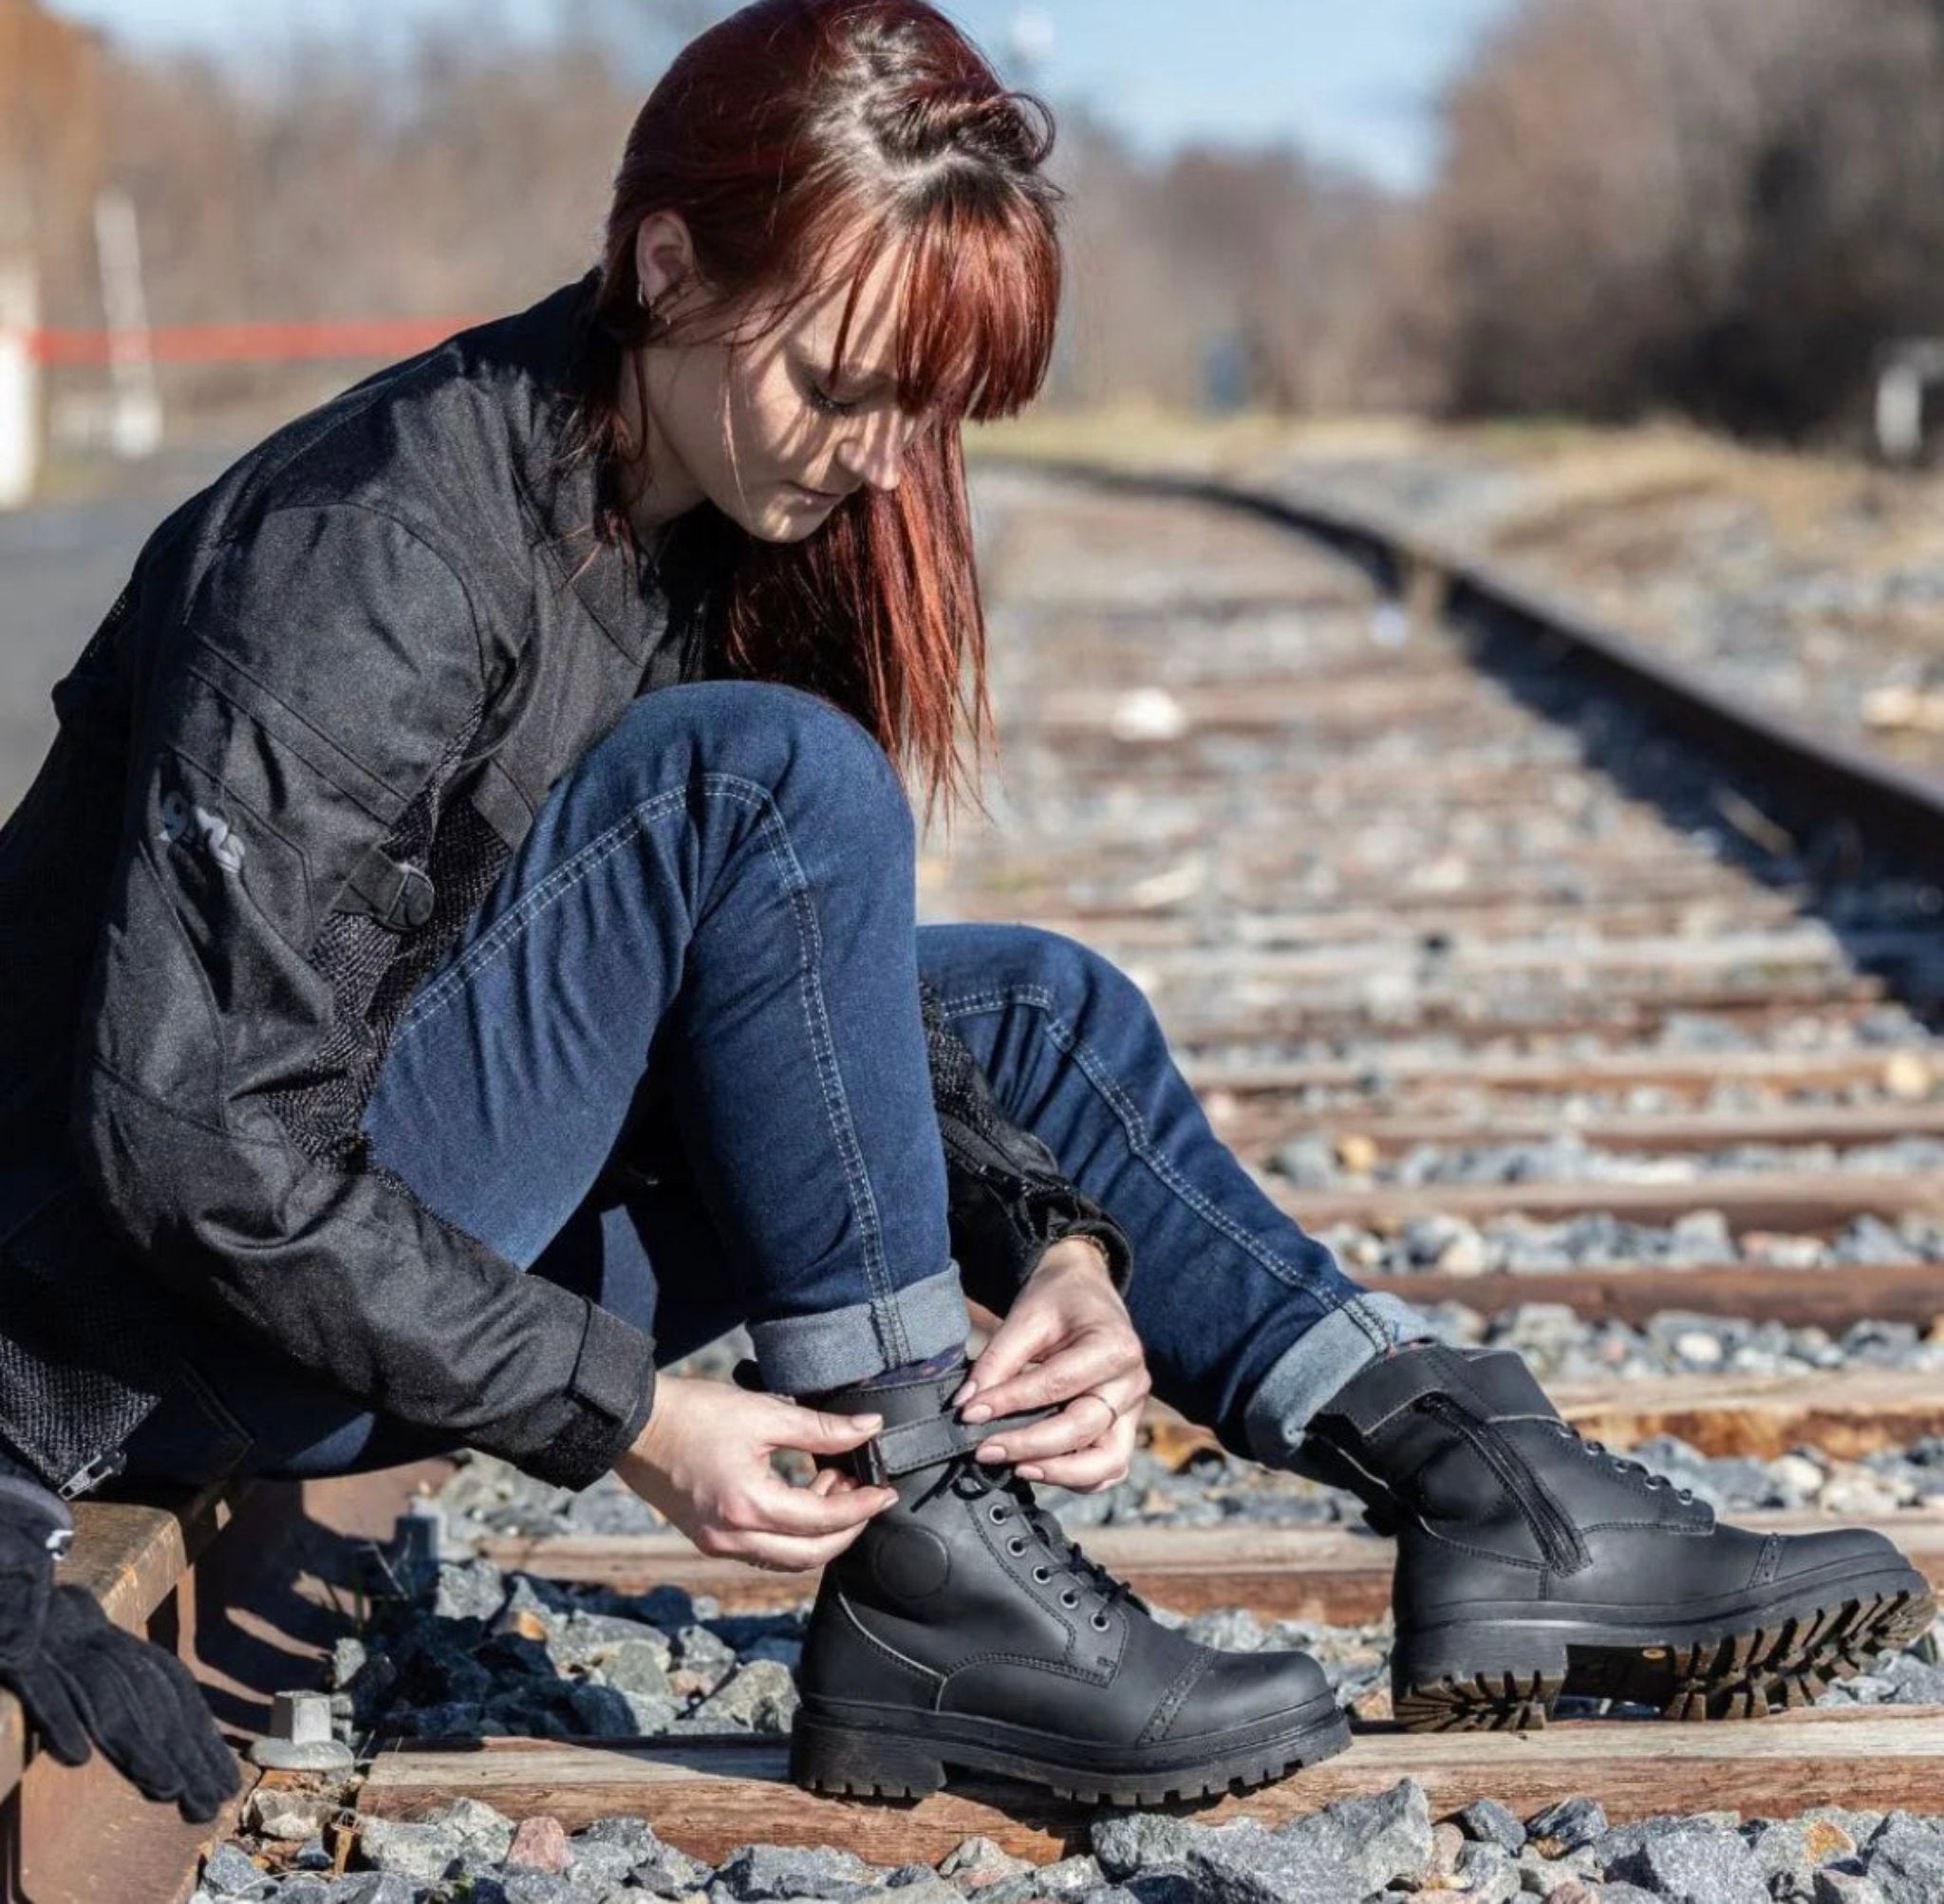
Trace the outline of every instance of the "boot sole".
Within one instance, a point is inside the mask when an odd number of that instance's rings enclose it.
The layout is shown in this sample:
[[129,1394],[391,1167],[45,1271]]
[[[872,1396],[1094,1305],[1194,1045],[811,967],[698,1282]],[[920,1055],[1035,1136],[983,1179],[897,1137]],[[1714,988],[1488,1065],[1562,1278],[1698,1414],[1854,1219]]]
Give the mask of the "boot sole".
[[793,1723],[790,1773],[799,1786],[833,1795],[908,1799],[938,1791],[947,1783],[947,1769],[989,1774],[1050,1786],[1057,1797],[1085,1803],[1136,1806],[1211,1797],[1264,1784],[1347,1749],[1352,1741],[1346,1716],[1327,1692],[1277,1720],[1253,1727],[1241,1737],[1195,1742],[1196,1757],[1184,1759],[1182,1743],[1150,1748],[1095,1748],[1000,1723],[858,1704],[805,1703]]
[[1877,1652],[1907,1644],[1927,1630],[1937,1611],[1929,1582],[1914,1569],[1899,1567],[1796,1596],[1697,1621],[1486,1619],[1436,1628],[1401,1637],[1393,1659],[1393,1702],[1395,1720],[1409,1730],[1534,1729],[1544,1727],[1561,1694],[1654,1705],[1665,1719],[1683,1721],[1752,1718],[1810,1705],[1833,1681],[1863,1671]]

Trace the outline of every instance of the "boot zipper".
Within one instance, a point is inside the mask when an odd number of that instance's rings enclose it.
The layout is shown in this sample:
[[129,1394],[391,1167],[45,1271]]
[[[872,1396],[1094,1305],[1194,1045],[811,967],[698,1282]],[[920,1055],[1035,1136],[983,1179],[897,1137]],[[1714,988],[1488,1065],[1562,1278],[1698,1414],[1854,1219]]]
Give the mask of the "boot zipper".
[[1548,1491],[1495,1433],[1445,1395],[1431,1394],[1422,1397],[1419,1408],[1459,1434],[1478,1453],[1530,1521],[1550,1567],[1561,1573],[1575,1573],[1587,1564],[1589,1557],[1574,1523],[1553,1501]]

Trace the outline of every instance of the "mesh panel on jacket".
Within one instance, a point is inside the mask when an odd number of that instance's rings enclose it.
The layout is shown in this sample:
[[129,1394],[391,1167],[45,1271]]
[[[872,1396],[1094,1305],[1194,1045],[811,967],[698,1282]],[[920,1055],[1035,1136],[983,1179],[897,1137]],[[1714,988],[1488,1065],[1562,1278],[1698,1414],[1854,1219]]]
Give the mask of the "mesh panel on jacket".
[[364,913],[338,910],[327,915],[310,953],[311,962],[332,987],[333,1010],[330,1027],[319,1049],[317,1073],[310,1081],[271,1097],[271,1107],[301,1151],[314,1160],[350,1170],[370,1167],[361,1123],[394,1033],[414,991],[459,937],[511,858],[511,849],[469,800],[451,794],[486,707],[482,697],[441,754],[425,786],[402,811],[381,849],[395,862],[423,871],[434,888],[431,913],[422,926],[401,929]]

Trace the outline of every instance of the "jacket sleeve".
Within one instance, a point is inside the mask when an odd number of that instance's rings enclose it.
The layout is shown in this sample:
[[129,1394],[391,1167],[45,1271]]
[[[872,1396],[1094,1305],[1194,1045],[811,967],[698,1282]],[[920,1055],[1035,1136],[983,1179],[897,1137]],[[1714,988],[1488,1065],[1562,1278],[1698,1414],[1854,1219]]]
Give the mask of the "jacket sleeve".
[[481,700],[486,667],[467,594],[453,569],[407,527],[373,510],[335,504],[276,511],[211,557],[189,600],[141,606],[142,640],[129,654],[131,738],[124,823],[85,1006],[74,1085],[73,1126],[80,1167],[114,1227],[167,1287],[267,1341],[375,1409],[454,1435],[552,1483],[580,1486],[603,1474],[647,1419],[654,1387],[651,1339],[581,1297],[519,1268],[423,1205],[386,1172],[320,1161],[295,1144],[274,1108],[280,1093],[330,1080],[332,989],[308,956],[331,906]]
[[921,980],[920,990],[933,1090],[946,1164],[951,1244],[966,1293],[996,1313],[1003,1315],[1052,1242],[1073,1236],[1091,1237],[1102,1246],[1114,1285],[1124,1293],[1132,1269],[1132,1247],[1121,1227],[1061,1173],[1057,1161],[1043,1140],[1006,1120],[975,1056],[944,1017],[943,999],[934,987]]

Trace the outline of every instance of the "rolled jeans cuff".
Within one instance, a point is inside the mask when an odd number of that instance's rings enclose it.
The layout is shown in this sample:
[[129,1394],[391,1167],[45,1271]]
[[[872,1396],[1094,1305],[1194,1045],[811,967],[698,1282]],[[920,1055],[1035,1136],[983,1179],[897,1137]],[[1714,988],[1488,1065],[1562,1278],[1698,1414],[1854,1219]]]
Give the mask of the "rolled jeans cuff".
[[1400,1342],[1435,1335],[1424,1314],[1388,1293],[1365,1291],[1352,1297],[1307,1331],[1270,1367],[1246,1408],[1243,1428],[1255,1458],[1271,1466],[1283,1465],[1300,1446],[1309,1423],[1348,1380]]
[[849,1386],[906,1362],[925,1359],[963,1345],[971,1328],[958,1266],[954,1261],[945,1271],[905,1287],[886,1297],[813,1314],[753,1321],[749,1327],[764,1386],[772,1393],[799,1396]]

